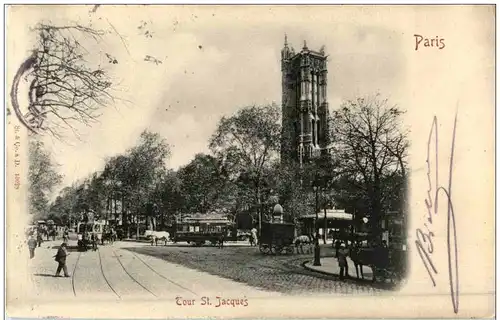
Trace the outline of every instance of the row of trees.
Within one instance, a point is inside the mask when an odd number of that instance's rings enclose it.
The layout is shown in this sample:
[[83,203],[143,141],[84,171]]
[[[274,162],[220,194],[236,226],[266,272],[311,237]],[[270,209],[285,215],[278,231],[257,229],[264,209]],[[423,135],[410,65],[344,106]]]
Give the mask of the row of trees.
[[88,209],[101,214],[112,211],[109,199],[121,199],[124,211],[129,213],[124,220],[132,222],[135,216],[154,216],[163,224],[170,215],[177,213],[192,213],[221,212],[233,217],[246,211],[256,222],[260,213],[265,219],[276,196],[285,209],[285,219],[292,221],[295,217],[312,212],[314,207],[312,188],[312,182],[320,180],[325,194],[322,205],[335,204],[350,211],[355,210],[369,216],[375,227],[384,211],[404,209],[407,167],[406,161],[408,145],[406,134],[401,123],[402,110],[390,105],[388,101],[377,96],[345,102],[332,116],[332,133],[333,148],[332,157],[323,157],[300,168],[294,163],[282,164],[279,157],[281,131],[279,107],[275,105],[246,107],[229,117],[223,117],[209,142],[210,154],[198,154],[186,165],[177,170],[168,170],[165,164],[171,152],[167,141],[157,134],[146,131],[141,134],[138,144],[123,154],[108,159],[103,171],[94,173],[82,183],[64,188],[49,210],[53,217],[58,217],[67,223],[71,213]]
[[[328,196],[323,199],[348,209],[369,214],[376,226],[384,210],[404,208],[407,175],[406,162],[408,145],[407,136],[400,122],[402,111],[379,96],[345,102],[332,116],[330,135],[334,146],[332,158],[323,158],[299,168],[293,163],[280,165],[278,155],[281,134],[280,111],[276,105],[247,107],[240,110],[233,116],[223,117],[209,142],[210,154],[198,154],[190,163],[176,171],[166,169],[165,163],[171,153],[168,143],[157,134],[145,131],[141,136],[137,145],[121,155],[108,159],[103,171],[94,173],[82,182],[64,188],[53,204],[49,205],[49,195],[62,179],[40,141],[36,139],[36,133],[48,133],[60,138],[61,128],[74,129],[73,123],[89,124],[97,119],[100,109],[116,98],[111,95],[112,80],[106,68],[88,63],[88,51],[83,44],[91,41],[101,43],[107,33],[121,37],[113,26],[114,33],[77,24],[57,26],[50,24],[38,24],[33,30],[37,35],[37,41],[26,68],[21,68],[11,91],[13,107],[17,116],[34,133],[30,147],[30,211],[37,216],[51,215],[52,219],[68,222],[72,214],[84,210],[91,210],[99,214],[112,211],[110,200],[119,198],[122,208],[133,216],[152,212],[161,216],[178,212],[197,212],[220,211],[234,215],[248,210],[255,218],[261,213],[265,213],[266,204],[273,195],[278,195],[289,219],[312,210],[311,183],[319,179]],[[23,76],[28,81],[30,95],[28,113],[24,114],[17,102],[17,88]],[[109,67],[118,64],[118,60],[106,52]]]

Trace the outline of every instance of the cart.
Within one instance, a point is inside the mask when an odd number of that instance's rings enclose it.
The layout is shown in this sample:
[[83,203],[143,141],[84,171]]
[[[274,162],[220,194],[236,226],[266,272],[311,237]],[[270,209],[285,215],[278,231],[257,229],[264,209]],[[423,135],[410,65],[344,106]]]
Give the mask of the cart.
[[289,254],[293,254],[295,250],[294,249],[294,241],[295,225],[290,223],[277,223],[263,222],[259,242],[259,249],[261,253],[266,254],[270,254],[274,255],[282,253]]

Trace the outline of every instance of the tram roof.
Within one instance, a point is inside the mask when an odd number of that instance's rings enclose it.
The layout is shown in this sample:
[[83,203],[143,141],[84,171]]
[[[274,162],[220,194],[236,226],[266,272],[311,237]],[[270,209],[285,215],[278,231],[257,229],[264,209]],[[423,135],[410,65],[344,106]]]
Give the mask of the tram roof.
[[193,220],[191,221],[198,220],[204,220],[211,221],[220,220],[229,221],[229,220],[226,215],[222,214],[214,213],[210,213],[204,214],[200,213],[196,213],[194,214],[188,214],[180,216],[181,215],[177,216],[178,219],[187,220]]
[[[326,219],[329,220],[353,220],[353,215],[349,213],[346,213],[344,210],[332,209],[328,210],[326,210]],[[316,218],[316,214],[310,214],[302,216],[298,219],[314,219]],[[318,219],[324,219],[325,215],[324,211],[320,211],[319,213],[318,211]]]

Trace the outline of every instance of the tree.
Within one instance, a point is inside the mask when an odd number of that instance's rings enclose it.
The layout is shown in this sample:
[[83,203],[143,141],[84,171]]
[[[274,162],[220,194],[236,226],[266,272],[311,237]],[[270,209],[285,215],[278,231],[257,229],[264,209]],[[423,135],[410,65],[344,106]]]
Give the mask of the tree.
[[[112,83],[107,71],[101,65],[93,66],[89,61],[89,51],[81,44],[91,39],[99,45],[107,32],[76,24],[58,26],[40,23],[33,30],[37,33],[37,40],[32,54],[22,65],[16,75],[13,84],[11,94],[13,108],[20,121],[33,133],[49,133],[59,138],[65,129],[71,129],[76,133],[74,125],[79,122],[88,125],[97,120],[99,110],[114,99],[110,92]],[[29,101],[28,112],[23,114],[19,105],[17,95],[18,87],[23,77],[29,82]],[[112,58],[109,63],[115,64],[116,59]],[[109,60],[110,55],[106,54]]]
[[[106,192],[108,199],[114,194],[120,193],[124,203],[122,206],[125,212],[130,211],[136,214],[137,217],[146,215],[147,211],[148,205],[161,202],[157,190],[162,178],[165,173],[165,163],[170,154],[170,148],[166,140],[162,138],[159,134],[144,130],[140,136],[137,145],[131,148],[124,154],[113,157],[107,160],[104,170],[102,174]],[[127,223],[129,217],[124,216],[125,223]]]
[[163,226],[177,213],[183,209],[184,203],[184,197],[181,190],[182,182],[179,173],[173,170],[167,170],[161,177],[154,194],[153,198],[158,199],[156,202],[159,207],[159,213],[160,225]]
[[50,155],[44,148],[44,143],[34,138],[31,138],[29,142],[29,165],[28,170],[29,192],[29,212],[36,216],[42,216],[47,213],[49,201],[49,196],[55,186],[59,184],[62,180],[62,176],[57,172],[56,165],[52,160]]
[[277,158],[280,145],[281,128],[280,121],[280,111],[277,105],[273,104],[264,106],[252,106],[241,109],[234,115],[229,117],[223,117],[220,121],[216,130],[210,141],[209,147],[216,156],[229,159],[232,164],[229,169],[233,181],[239,180],[240,186],[245,183],[253,193],[252,197],[259,213],[261,213],[262,194],[261,194],[264,182],[264,171],[271,166],[272,160]]
[[199,213],[206,213],[210,211],[221,211],[226,208],[235,206],[230,199],[232,191],[230,187],[231,182],[229,180],[228,173],[222,161],[210,155],[202,154],[197,154],[193,160],[187,165],[183,167],[179,170],[179,177],[181,180],[181,189],[184,196],[185,204],[185,208],[188,212]]
[[[377,95],[371,97],[361,98],[344,103],[339,110],[334,113],[334,130],[333,134],[342,175],[349,186],[361,192],[367,200],[372,228],[378,235],[381,215],[386,210],[389,197],[398,189],[404,188],[406,177],[406,162],[408,142],[407,133],[402,126],[401,119],[403,112],[398,107],[390,105],[388,101]],[[398,175],[402,178],[395,185]]]

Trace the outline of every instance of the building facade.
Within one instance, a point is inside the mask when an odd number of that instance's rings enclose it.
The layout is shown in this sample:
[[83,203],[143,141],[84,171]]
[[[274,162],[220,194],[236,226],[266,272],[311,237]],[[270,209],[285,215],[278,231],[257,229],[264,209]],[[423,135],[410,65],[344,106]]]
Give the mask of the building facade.
[[301,51],[297,53],[289,46],[285,35],[285,42],[281,54],[282,86],[282,128],[281,157],[282,161],[295,161],[301,165],[311,160],[329,152],[329,116],[327,96],[327,57],[323,48],[319,51],[310,50],[305,41]]

